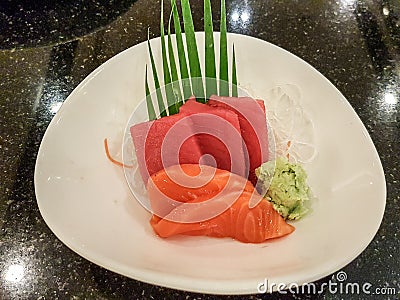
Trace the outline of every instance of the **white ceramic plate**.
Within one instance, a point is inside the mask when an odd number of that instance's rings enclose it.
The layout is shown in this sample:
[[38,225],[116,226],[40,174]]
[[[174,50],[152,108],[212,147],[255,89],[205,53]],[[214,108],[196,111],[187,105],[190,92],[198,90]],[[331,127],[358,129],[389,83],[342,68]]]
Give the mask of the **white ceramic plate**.
[[[258,284],[266,279],[271,283],[300,284],[319,279],[338,270],[350,262],[364,250],[376,234],[383,216],[386,194],[384,174],[377,152],[365,128],[352,108],[342,95],[330,82],[311,66],[285,50],[263,41],[246,36],[229,34],[229,43],[234,42],[237,55],[239,83],[256,96],[266,98],[271,89],[279,85],[289,83],[299,87],[301,94],[301,105],[313,121],[315,129],[315,144],[318,154],[312,163],[305,165],[309,178],[309,183],[318,199],[313,206],[313,213],[295,223],[296,231],[287,237],[262,244],[243,244],[230,239],[220,239],[201,237],[188,237],[163,240],[154,234],[148,222],[150,215],[133,197],[124,178],[123,170],[107,161],[103,148],[103,138],[111,138],[110,147],[115,156],[120,154],[125,125],[133,109],[144,96],[144,65],[148,58],[146,44],[139,44],[115,56],[89,75],[71,94],[51,122],[40,147],[35,170],[35,188],[40,211],[45,221],[58,238],[79,255],[105,268],[135,279],[163,286],[197,292],[224,294],[256,293]],[[159,39],[151,41],[158,65],[160,56]],[[197,40],[202,49],[203,35],[198,33]]]

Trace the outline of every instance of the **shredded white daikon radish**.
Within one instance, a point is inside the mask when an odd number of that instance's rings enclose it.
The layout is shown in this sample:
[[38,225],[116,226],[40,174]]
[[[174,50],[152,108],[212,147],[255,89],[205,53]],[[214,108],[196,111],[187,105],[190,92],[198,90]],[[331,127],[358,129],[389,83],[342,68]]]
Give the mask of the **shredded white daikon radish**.
[[296,163],[309,163],[313,161],[317,154],[314,137],[314,124],[311,118],[301,105],[301,94],[300,90],[297,86],[290,84],[276,86],[270,91],[268,99],[265,99],[267,111],[267,119],[273,133],[275,147],[271,148],[272,155],[276,156],[284,156],[289,157],[289,160]]

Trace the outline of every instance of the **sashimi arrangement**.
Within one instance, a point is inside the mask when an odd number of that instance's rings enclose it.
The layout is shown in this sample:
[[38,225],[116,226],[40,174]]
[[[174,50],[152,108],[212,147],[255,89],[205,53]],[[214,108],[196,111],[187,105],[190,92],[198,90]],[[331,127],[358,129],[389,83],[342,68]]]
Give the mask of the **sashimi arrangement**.
[[[155,233],[162,239],[177,235],[227,237],[246,243],[260,243],[269,239],[280,238],[291,233],[296,229],[286,221],[299,219],[308,212],[310,193],[306,180],[306,174],[301,165],[291,161],[289,156],[274,158],[270,147],[265,101],[238,95],[235,54],[233,48],[231,66],[231,79],[229,83],[226,25],[225,1],[221,0],[221,18],[219,79],[216,75],[215,53],[214,49],[210,0],[204,0],[205,44],[205,77],[202,76],[189,1],[181,1],[186,43],[186,53],[183,44],[179,15],[176,2],[171,0],[172,9],[168,31],[168,45],[165,45],[163,18],[161,17],[161,42],[164,84],[161,88],[150,42],[148,45],[155,91],[151,94],[146,66],[145,85],[148,121],[131,124],[129,130],[136,158],[136,165],[147,191],[152,213],[150,223]],[[177,59],[173,50],[170,28],[172,19],[175,23]],[[179,77],[175,61],[179,62]]]

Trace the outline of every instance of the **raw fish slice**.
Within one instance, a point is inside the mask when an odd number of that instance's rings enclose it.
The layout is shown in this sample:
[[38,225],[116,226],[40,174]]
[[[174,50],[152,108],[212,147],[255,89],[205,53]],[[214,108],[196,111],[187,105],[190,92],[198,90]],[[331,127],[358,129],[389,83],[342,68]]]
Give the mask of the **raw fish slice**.
[[[169,116],[153,121],[137,124],[131,127],[130,130],[134,145],[141,177],[146,185],[149,177],[159,171],[174,164],[198,163],[203,154],[200,148],[192,130],[193,126],[191,120],[184,115],[180,114]],[[165,143],[164,139],[174,126],[174,133],[179,132],[179,135],[190,136],[181,146],[176,143]]]
[[243,141],[240,124],[237,114],[227,109],[209,106],[196,101],[194,97],[186,102],[180,109],[181,114],[189,115],[193,124],[192,130],[197,133],[196,138],[199,146],[203,154],[208,155],[213,158],[201,162],[204,164],[213,166],[219,169],[226,170],[239,175],[247,177],[249,170],[245,167],[248,166],[249,157],[247,153],[244,153],[243,145]]
[[[240,195],[244,191],[254,192],[254,186],[242,177],[233,173],[213,167],[205,165],[193,164],[185,164],[181,165],[175,165],[154,174],[148,182],[147,189],[153,214],[163,218],[167,216],[173,210],[184,203],[192,203],[201,196],[209,197],[204,200],[213,199],[214,201],[213,206],[203,201],[196,201],[200,204],[187,207],[181,206],[179,210],[186,210],[185,214],[179,215],[177,210],[174,216],[170,215],[169,219],[173,221],[185,222],[190,217],[189,213],[195,209],[197,209],[193,216],[191,214],[191,221],[209,219],[214,216],[212,209],[217,210],[217,214],[227,209]],[[229,197],[223,197],[228,195],[229,193]],[[213,179],[218,178],[218,180]],[[204,209],[204,211],[199,210]]]
[[195,164],[202,163],[233,172],[242,176],[247,176],[248,172],[246,168],[246,157],[243,151],[243,144],[238,117],[235,113],[225,109],[214,108],[197,102],[193,99],[186,102],[180,109],[180,113],[155,120],[134,125],[130,128],[141,176],[146,185],[149,176],[165,168],[173,165],[190,163]]
[[268,134],[265,110],[264,101],[260,100],[255,100],[249,97],[223,97],[212,95],[207,104],[213,107],[226,109],[236,113],[238,117],[240,125],[241,133],[249,155],[249,180],[256,186],[257,178],[255,174],[255,169],[259,167],[264,162],[268,161],[269,157],[268,140]]
[[[163,216],[153,215],[150,223],[156,233],[161,237],[165,238],[177,235],[202,235],[214,237],[230,237],[245,243],[260,243],[266,240],[283,236],[289,234],[294,231],[294,227],[286,223],[284,219],[276,212],[271,203],[261,197],[254,189],[253,185],[246,179],[224,170],[215,170],[214,174],[209,182],[198,187],[188,188],[172,181],[168,175],[175,177],[179,180],[183,175],[195,176],[201,173],[200,166],[193,164],[180,165],[180,169],[176,166],[163,170],[152,176],[147,187],[152,208],[164,205],[161,193],[179,203],[174,207],[168,207]],[[191,222],[201,216],[205,216],[207,211],[215,211],[219,209],[219,213],[210,218]],[[259,202],[255,207],[249,208],[249,200]],[[226,192],[221,194],[225,187]],[[178,175],[180,171],[185,173]],[[212,167],[207,166],[207,170]]]

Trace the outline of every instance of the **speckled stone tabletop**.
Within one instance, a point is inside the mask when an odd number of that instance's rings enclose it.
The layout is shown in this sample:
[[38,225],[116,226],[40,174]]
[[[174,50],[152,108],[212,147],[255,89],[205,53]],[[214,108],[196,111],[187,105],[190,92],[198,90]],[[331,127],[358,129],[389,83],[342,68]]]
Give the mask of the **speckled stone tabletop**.
[[[225,296],[203,295],[154,286],[121,276],[91,263],[73,252],[57,239],[42,219],[36,201],[33,178],[36,157],[43,134],[60,104],[87,75],[102,63],[121,51],[146,39],[148,26],[152,36],[157,36],[160,1],[135,0],[114,0],[18,1],[0,1],[0,225],[0,299],[242,299],[244,296]],[[288,50],[308,62],[329,79],[346,97],[369,131],[383,164],[387,185],[387,204],[382,224],[375,238],[363,253],[342,269],[353,282],[369,282],[375,287],[382,287],[384,295],[349,294],[331,293],[326,287],[319,295],[303,294],[280,294],[250,295],[248,299],[400,299],[399,219],[400,213],[400,155],[400,5],[399,1],[313,0],[298,1],[292,0],[234,0],[227,2],[228,30],[261,38]],[[193,12],[202,13],[202,1],[192,1]],[[330,280],[330,276],[317,282],[320,287]],[[200,17],[195,25],[198,30],[203,30]],[[212,1],[213,7],[219,7],[219,1]]]

